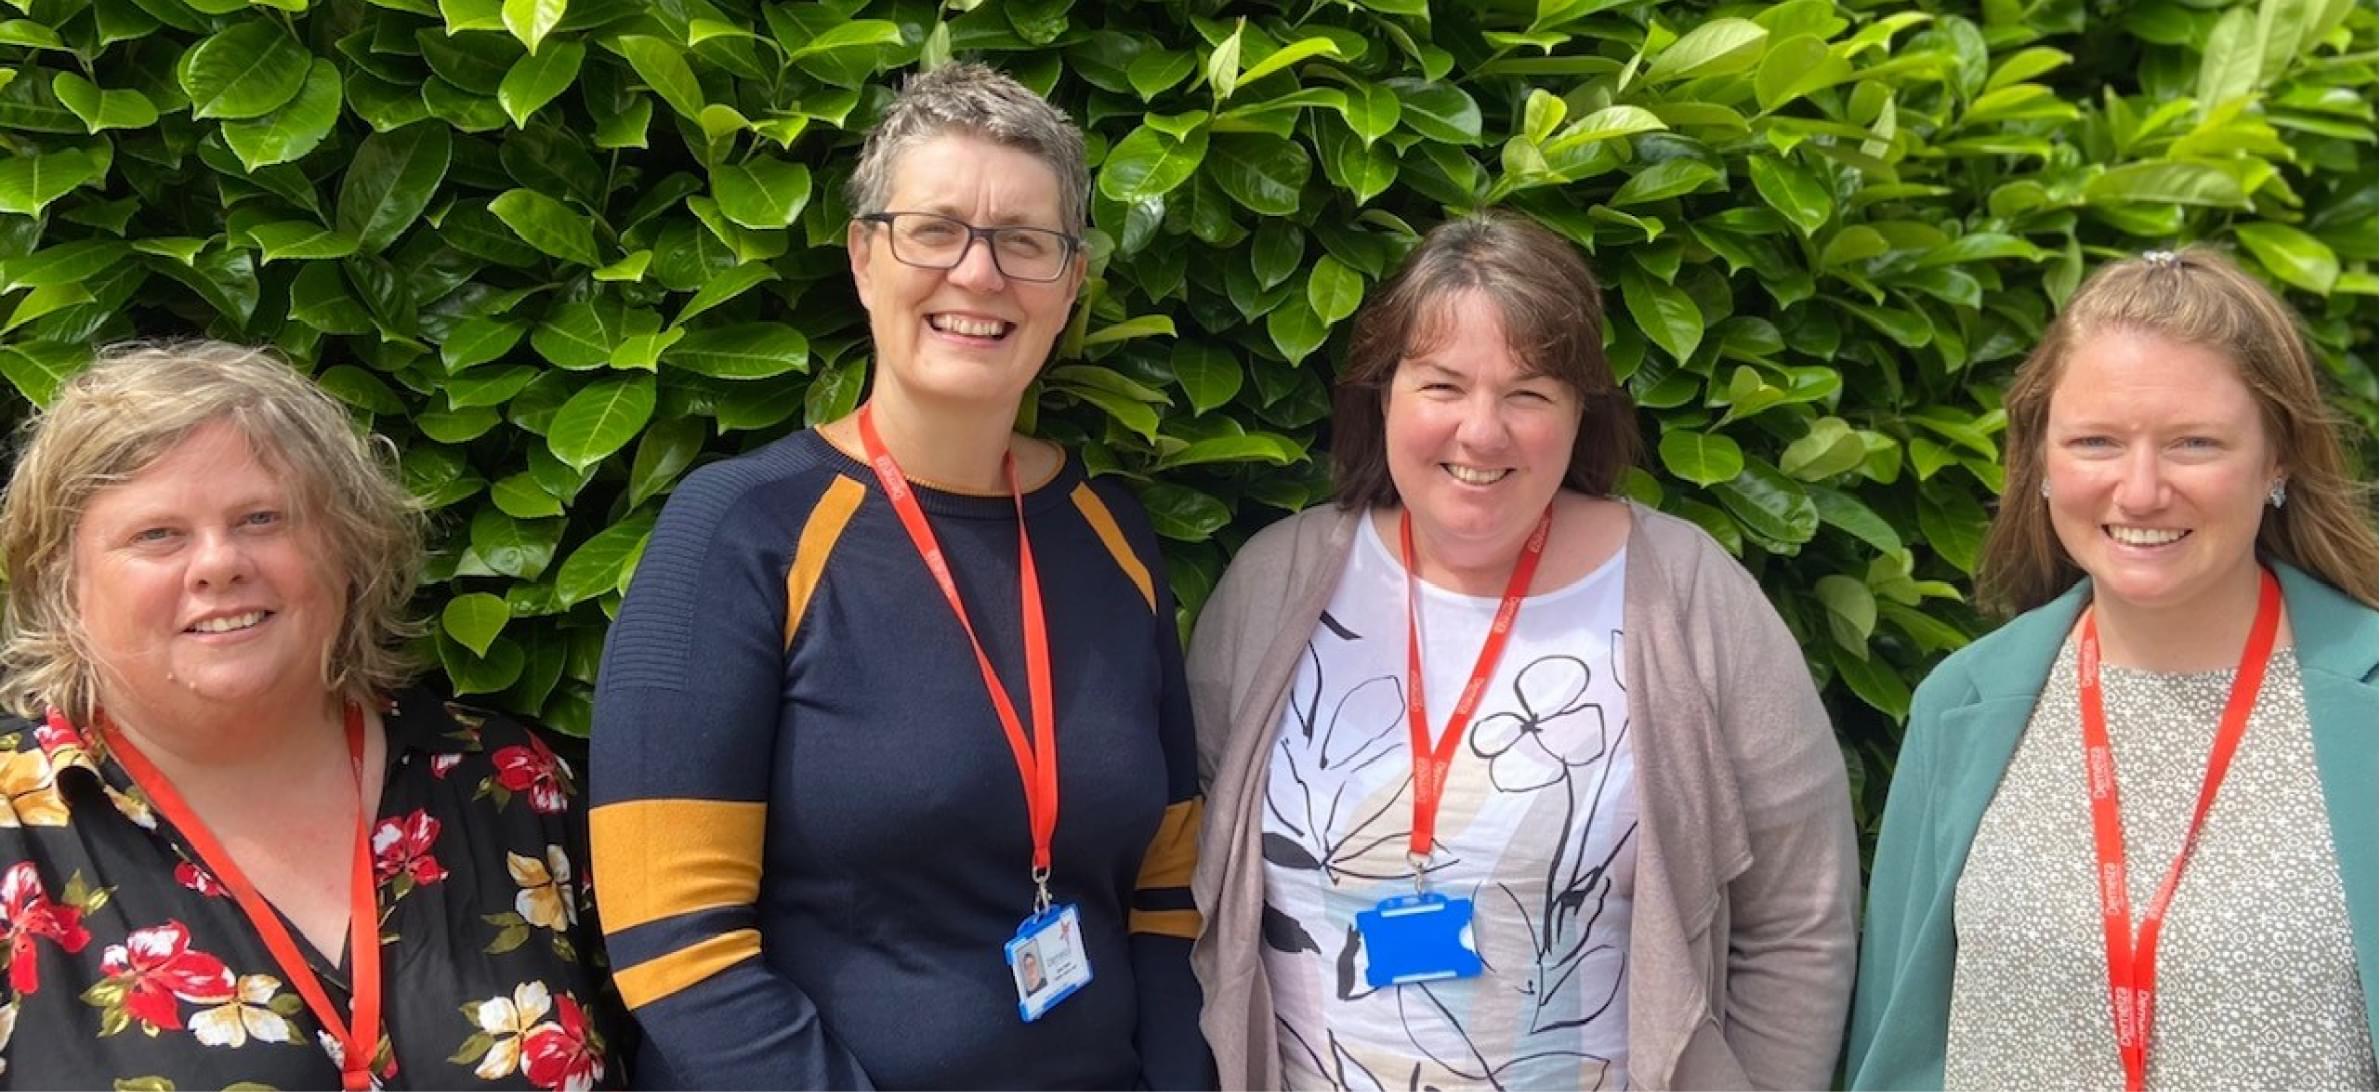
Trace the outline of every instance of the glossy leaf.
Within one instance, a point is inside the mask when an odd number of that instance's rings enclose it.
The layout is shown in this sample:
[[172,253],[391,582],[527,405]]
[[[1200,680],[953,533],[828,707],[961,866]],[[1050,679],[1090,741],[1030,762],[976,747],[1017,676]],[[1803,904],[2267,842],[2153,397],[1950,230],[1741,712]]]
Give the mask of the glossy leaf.
[[551,197],[528,189],[514,189],[501,194],[489,203],[489,210],[526,243],[547,255],[580,265],[592,266],[602,264],[594,246],[593,224],[584,216]]

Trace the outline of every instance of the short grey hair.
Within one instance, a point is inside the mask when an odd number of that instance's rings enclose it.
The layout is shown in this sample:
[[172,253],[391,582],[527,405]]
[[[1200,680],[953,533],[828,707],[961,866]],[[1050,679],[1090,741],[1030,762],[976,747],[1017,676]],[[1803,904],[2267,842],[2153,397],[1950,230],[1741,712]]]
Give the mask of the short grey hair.
[[894,168],[903,153],[932,138],[953,133],[972,136],[1029,153],[1050,167],[1059,183],[1062,229],[1079,236],[1087,227],[1090,181],[1083,135],[1063,111],[1007,75],[981,63],[959,61],[911,76],[870,132],[846,189],[847,200],[855,216],[885,212]]
[[28,436],[0,503],[0,550],[6,554],[5,624],[0,631],[0,706],[34,720],[56,707],[77,723],[88,724],[99,703],[100,668],[80,620],[72,547],[81,519],[95,496],[139,474],[203,426],[225,421],[243,435],[260,461],[280,475],[290,494],[293,519],[319,536],[321,572],[349,585],[342,623],[321,656],[324,690],[354,701],[385,694],[407,683],[416,666],[404,643],[425,630],[407,611],[424,558],[422,508],[399,481],[394,446],[357,428],[344,406],[273,351],[209,340],[115,345],[64,385],[50,406],[26,424]]

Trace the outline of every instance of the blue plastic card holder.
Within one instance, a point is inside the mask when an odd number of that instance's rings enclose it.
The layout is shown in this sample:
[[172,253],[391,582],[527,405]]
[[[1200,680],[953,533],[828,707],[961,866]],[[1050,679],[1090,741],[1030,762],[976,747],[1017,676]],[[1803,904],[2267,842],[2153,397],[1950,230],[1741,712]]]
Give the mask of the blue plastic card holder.
[[1017,991],[1019,1015],[1027,1023],[1035,1021],[1092,980],[1092,971],[1082,939],[1077,907],[1068,904],[1056,906],[1026,919],[1011,940],[1004,945],[1004,955]]
[[1411,983],[1473,977],[1483,970],[1472,933],[1473,900],[1422,893],[1385,899],[1372,909],[1357,913],[1356,922],[1368,959],[1366,982],[1375,989]]

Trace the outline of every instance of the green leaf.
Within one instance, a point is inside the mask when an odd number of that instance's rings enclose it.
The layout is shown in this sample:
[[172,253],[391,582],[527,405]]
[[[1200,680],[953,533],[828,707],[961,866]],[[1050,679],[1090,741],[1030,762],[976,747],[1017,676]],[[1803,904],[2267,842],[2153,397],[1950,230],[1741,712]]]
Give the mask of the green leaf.
[[1276,466],[1284,466],[1303,460],[1307,454],[1301,446],[1285,437],[1269,433],[1253,433],[1242,435],[1222,436],[1196,441],[1158,460],[1158,469],[1172,469],[1192,465],[1233,462],[1261,462]]
[[1655,202],[1690,193],[1719,178],[1721,173],[1716,169],[1694,159],[1678,158],[1651,165],[1633,175],[1608,202],[1614,207]]
[[805,338],[794,328],[778,323],[758,322],[693,330],[661,355],[661,360],[677,368],[714,378],[743,380],[770,378],[805,369],[808,364],[808,347]]
[[1982,540],[1990,518],[1971,494],[1938,489],[1930,486],[1920,491],[1918,510],[1919,529],[1926,543],[1938,555],[1965,573],[1973,574],[1979,559]]
[[647,514],[613,524],[591,537],[567,558],[558,573],[555,583],[555,594],[566,607],[608,593],[618,586],[632,560],[641,554],[654,526],[654,518]]
[[576,40],[565,40],[544,51],[534,50],[514,63],[498,87],[497,101],[518,128],[527,128],[530,117],[577,81],[586,53],[585,46]]
[[2237,178],[2219,168],[2196,162],[2150,162],[2130,163],[2109,169],[2093,179],[2083,188],[2086,199],[2095,204],[2143,203],[2245,208],[2250,204]]
[[1725,507],[1752,533],[1772,542],[1791,546],[1809,541],[1815,534],[1819,522],[1814,506],[1801,486],[1762,460],[1750,457],[1739,477],[1712,487]]
[[706,433],[701,419],[685,417],[657,421],[642,434],[632,459],[628,489],[629,506],[636,507],[674,482],[689,467],[700,452]]
[[1470,95],[1459,88],[1445,84],[1426,84],[1408,80],[1394,80],[1387,84],[1399,95],[1402,123],[1427,140],[1465,146],[1479,143],[1482,133],[1482,118],[1480,108]]
[[1879,656],[1862,656],[1837,647],[1829,652],[1837,674],[1861,700],[1898,720],[1905,720],[1910,710],[1911,696],[1908,684]]
[[656,404],[656,390],[653,376],[641,375],[602,380],[585,387],[567,401],[554,417],[547,440],[552,453],[572,468],[583,469],[602,461],[634,439],[651,418]]
[[1813,234],[1828,221],[1833,211],[1832,197],[1823,185],[1804,167],[1789,160],[1756,154],[1750,158],[1749,169],[1755,188],[1765,202],[1784,216],[1806,237]]
[[475,592],[458,595],[448,601],[441,613],[441,627],[446,634],[478,656],[485,657],[490,646],[511,619],[511,608],[502,597],[486,593]]
[[2050,252],[2017,236],[1991,232],[1978,232],[1965,235],[1929,250],[1914,263],[1914,268],[1923,269],[1996,259],[2015,258],[2038,263],[2050,256]]
[[2249,6],[2243,5],[2226,10],[2209,35],[2203,50],[2195,97],[2201,116],[2230,101],[2253,92],[2259,83],[2262,54],[2255,14]]
[[92,153],[77,148],[53,152],[0,158],[0,212],[31,216],[39,215],[49,204],[80,186],[104,177],[106,164]]
[[1129,134],[1111,150],[1099,173],[1098,192],[1112,200],[1131,205],[1161,197],[1190,179],[1207,156],[1209,141],[1208,130],[1201,125],[1179,139],[1144,124]]
[[2241,242],[2266,270],[2285,283],[2319,295],[2330,295],[2339,277],[2341,264],[2334,251],[2321,241],[2299,229],[2275,222],[2261,221],[2237,225],[2235,231]]
[[1285,219],[1269,218],[1258,224],[1250,252],[1250,266],[1261,288],[1268,290],[1288,278],[1302,263],[1305,250],[1305,235],[1295,224]]
[[1851,493],[1811,484],[1806,489],[1821,522],[1846,532],[1883,554],[1894,554],[1903,548],[1902,540],[1891,524]]
[[1176,332],[1172,318],[1162,315],[1147,315],[1109,324],[1087,333],[1082,340],[1082,345],[1089,346],[1118,342],[1149,336],[1173,336]]
[[1656,55],[1644,74],[1647,82],[1662,83],[1697,77],[1728,75],[1748,70],[1759,63],[1769,34],[1767,29],[1747,19],[1724,17],[1702,22]]
[[525,242],[545,254],[574,264],[593,267],[603,264],[595,248],[592,221],[555,199],[525,188],[516,188],[503,193],[490,202],[488,209]]
[[47,408],[61,385],[88,362],[90,354],[88,347],[35,342],[0,346],[0,372],[27,401],[38,407]]
[[259,247],[262,265],[285,259],[331,259],[347,257],[357,251],[357,241],[352,235],[307,221],[280,221],[249,228],[248,237]]
[[88,132],[95,134],[106,129],[141,129],[156,124],[158,112],[145,94],[135,90],[106,90],[74,73],[61,71],[53,79],[53,91],[59,101],[83,122]]
[[1756,99],[1764,112],[1773,111],[1818,90],[1835,85],[1851,78],[1853,69],[1848,61],[1835,55],[1819,37],[1809,34],[1799,34],[1771,44],[1760,64],[1755,81]]
[[1787,475],[1805,481],[1818,481],[1854,470],[1864,462],[1866,455],[1865,443],[1843,419],[1829,416],[1817,419],[1803,436],[1787,446],[1779,461],[1780,469]]
[[1163,537],[1185,542],[1202,542],[1230,521],[1230,511],[1220,500],[1194,489],[1170,483],[1160,482],[1142,487],[1140,497],[1156,533]]
[[757,230],[783,228],[792,225],[811,196],[811,177],[807,166],[763,156],[757,156],[740,164],[715,166],[711,172],[711,192],[719,204],[720,213],[740,226]]
[[1664,430],[1657,448],[1662,465],[1672,473],[1683,479],[1705,487],[1732,480],[1743,472],[1744,458],[1741,448],[1735,440],[1721,433],[1705,433],[1681,429]]
[[1353,314],[1361,303],[1364,293],[1364,281],[1362,275],[1331,256],[1325,255],[1316,262],[1309,275],[1306,291],[1306,298],[1316,314],[1326,326],[1335,324]]
[[880,19],[860,19],[843,22],[820,33],[799,47],[789,50],[788,61],[840,50],[871,49],[902,43],[901,31],[897,24]]
[[321,144],[336,123],[342,103],[342,84],[337,67],[331,61],[316,59],[312,64],[297,95],[281,108],[253,121],[225,121],[222,126],[223,140],[251,172],[270,165],[298,160]]
[[1209,157],[1211,175],[1226,195],[1259,215],[1289,216],[1299,211],[1301,190],[1311,174],[1312,162],[1302,145],[1267,135],[1233,133],[1215,137]]
[[1301,293],[1286,300],[1265,316],[1267,334],[1274,345],[1292,365],[1297,363],[1320,347],[1327,338],[1329,330]]
[[123,260],[129,247],[123,242],[111,239],[86,239],[57,245],[0,264],[0,293],[17,291],[21,288],[59,286],[92,278]]
[[1705,329],[1701,310],[1683,290],[1653,278],[1632,262],[1620,268],[1619,286],[1628,313],[1642,333],[1678,361],[1687,360],[1701,342]]
[[443,125],[424,122],[365,137],[341,181],[334,226],[357,237],[361,252],[374,255],[386,249],[423,212],[444,178],[452,152],[452,131]]
[[778,279],[777,271],[765,263],[753,262],[735,266],[705,283],[678,313],[674,323],[682,325],[692,318],[728,302],[757,286]]
[[563,20],[568,8],[568,0],[504,0],[502,14],[504,25],[531,55],[536,55],[544,38]]
[[1184,341],[1175,344],[1171,362],[1173,372],[1189,400],[1194,413],[1203,414],[1227,404],[1237,395],[1243,384],[1244,374],[1238,359],[1227,350],[1206,342]]
[[327,369],[316,377],[316,382],[326,391],[343,402],[377,415],[397,416],[406,413],[406,405],[380,377],[355,365],[341,364]]
[[197,43],[183,56],[177,74],[180,86],[191,102],[193,118],[253,118],[272,112],[296,97],[312,68],[312,56],[274,21],[259,19],[238,23]]
[[610,46],[628,61],[639,77],[681,116],[691,120],[699,117],[705,102],[701,86],[679,47],[663,39],[641,35],[625,35],[614,40]]
[[1839,574],[1831,574],[1818,579],[1815,589],[1817,597],[1826,609],[1830,632],[1840,648],[1864,655],[1877,620],[1877,605],[1873,595],[1862,580]]

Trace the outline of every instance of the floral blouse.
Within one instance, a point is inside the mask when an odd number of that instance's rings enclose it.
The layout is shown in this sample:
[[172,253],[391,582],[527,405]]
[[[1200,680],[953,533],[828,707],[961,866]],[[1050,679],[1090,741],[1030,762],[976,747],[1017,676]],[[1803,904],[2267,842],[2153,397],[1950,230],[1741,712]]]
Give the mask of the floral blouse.
[[[0,1069],[0,1086],[142,1088],[338,1088],[340,1048],[290,986],[256,930],[180,833],[158,814],[98,738],[73,728],[0,718]],[[524,726],[409,690],[383,712],[389,762],[372,837],[383,949],[383,1035],[374,1069],[382,1087],[582,1089],[622,1084],[616,1036],[624,1018],[609,985],[584,867],[586,828],[572,765]],[[301,944],[335,1007],[347,1011],[348,969]]]

